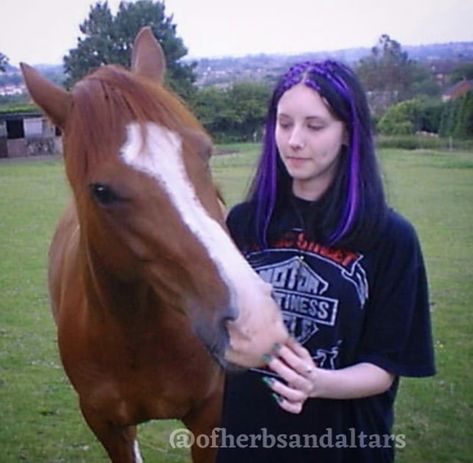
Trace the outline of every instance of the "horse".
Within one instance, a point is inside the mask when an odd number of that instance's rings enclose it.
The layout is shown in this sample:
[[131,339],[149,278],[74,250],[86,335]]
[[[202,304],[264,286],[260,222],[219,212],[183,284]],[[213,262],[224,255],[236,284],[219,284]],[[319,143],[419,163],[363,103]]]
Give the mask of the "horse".
[[[148,27],[138,33],[133,46],[131,70],[115,65],[104,65],[84,78],[70,92],[49,81],[31,66],[20,63],[25,82],[33,100],[62,132],[65,172],[72,191],[72,200],[59,221],[49,249],[48,285],[60,356],[66,374],[76,392],[83,417],[114,463],[137,463],[142,461],[137,440],[137,424],[153,419],[179,418],[194,435],[210,435],[219,422],[224,372],[226,368],[246,368],[260,365],[262,355],[287,339],[287,333],[279,311],[271,295],[271,287],[262,281],[243,258],[229,237],[218,195],[209,167],[212,144],[204,129],[184,103],[164,83],[166,63],[163,51]],[[212,462],[216,449],[191,447],[193,462]]]

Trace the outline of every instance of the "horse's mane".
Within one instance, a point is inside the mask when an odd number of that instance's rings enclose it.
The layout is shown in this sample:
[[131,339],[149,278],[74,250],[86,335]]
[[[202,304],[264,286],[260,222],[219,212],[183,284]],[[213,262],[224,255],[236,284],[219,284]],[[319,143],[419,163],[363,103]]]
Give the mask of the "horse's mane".
[[67,150],[65,154],[68,176],[72,184],[81,184],[86,174],[97,163],[116,154],[125,140],[124,125],[131,121],[136,121],[142,125],[148,121],[153,121],[178,133],[185,127],[204,131],[201,125],[181,100],[174,94],[158,82],[138,75],[117,66],[109,65],[101,68],[78,83],[73,89],[73,106],[65,130]]

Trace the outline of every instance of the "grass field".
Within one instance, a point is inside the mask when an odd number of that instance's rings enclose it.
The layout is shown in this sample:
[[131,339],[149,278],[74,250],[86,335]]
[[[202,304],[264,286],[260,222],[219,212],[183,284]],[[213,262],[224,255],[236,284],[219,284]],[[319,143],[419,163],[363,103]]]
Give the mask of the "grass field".
[[[46,285],[46,261],[48,244],[56,221],[69,196],[60,161],[0,163],[0,461],[6,463],[66,463],[106,461],[102,450],[82,421],[73,392],[63,374],[57,355],[53,323],[49,312]],[[471,462],[473,457],[473,396],[471,363],[473,347],[472,313],[473,291],[473,152],[449,152],[383,150],[381,156],[390,204],[413,222],[421,238],[429,274],[438,374],[433,378],[420,380],[406,379],[402,381],[397,406],[396,433],[405,435],[406,447],[398,452],[398,463],[444,463]],[[255,146],[239,146],[239,154],[216,157],[212,162],[213,171],[229,205],[240,199],[247,185],[249,174],[254,165]],[[145,461],[172,463],[188,461],[186,450],[170,449],[168,442],[169,430],[180,425],[175,422],[154,422],[140,427],[140,444]]]

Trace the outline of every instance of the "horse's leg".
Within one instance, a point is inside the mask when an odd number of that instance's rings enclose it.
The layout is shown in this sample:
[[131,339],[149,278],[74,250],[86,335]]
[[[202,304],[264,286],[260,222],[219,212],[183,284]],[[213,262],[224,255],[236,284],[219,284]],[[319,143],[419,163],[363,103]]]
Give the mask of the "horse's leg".
[[137,432],[136,426],[118,426],[106,420],[86,405],[81,403],[81,411],[87,423],[107,452],[112,463],[142,463],[142,459],[139,450],[136,438]]
[[217,451],[216,443],[218,444],[215,428],[219,427],[221,413],[222,397],[220,393],[217,393],[201,405],[198,409],[194,410],[182,420],[196,438],[201,435],[207,435],[209,439],[198,439],[198,442],[208,444],[204,446],[199,446],[195,442],[191,449],[191,454],[193,463],[213,463],[215,459]]

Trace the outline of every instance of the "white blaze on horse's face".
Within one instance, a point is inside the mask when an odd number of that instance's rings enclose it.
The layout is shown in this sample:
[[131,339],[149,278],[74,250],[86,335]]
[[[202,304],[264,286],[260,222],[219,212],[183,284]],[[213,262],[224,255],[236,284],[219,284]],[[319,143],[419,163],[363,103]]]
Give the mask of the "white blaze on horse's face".
[[179,135],[150,121],[146,126],[146,136],[143,141],[141,126],[137,123],[130,123],[127,127],[127,139],[121,150],[121,157],[127,165],[156,179],[167,194],[186,225],[204,248],[217,269],[230,294],[232,306],[237,309],[238,316],[235,321],[228,322],[227,326],[230,337],[230,348],[226,354],[226,360],[245,366],[253,366],[258,362],[261,355],[270,351],[274,343],[285,341],[287,334],[279,310],[271,297],[271,287],[260,279],[242,256],[230,238],[217,221],[211,218],[201,203],[188,176],[182,156],[182,141]]

